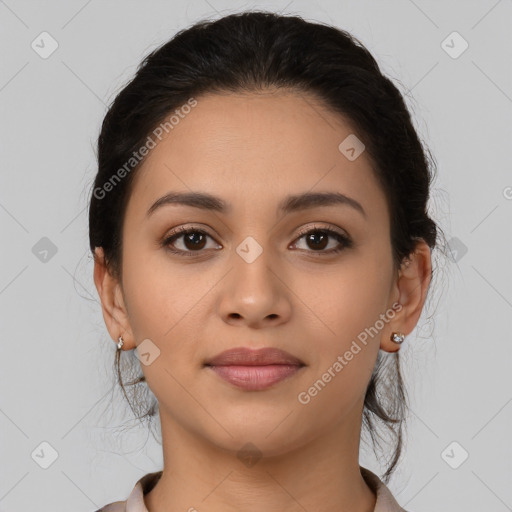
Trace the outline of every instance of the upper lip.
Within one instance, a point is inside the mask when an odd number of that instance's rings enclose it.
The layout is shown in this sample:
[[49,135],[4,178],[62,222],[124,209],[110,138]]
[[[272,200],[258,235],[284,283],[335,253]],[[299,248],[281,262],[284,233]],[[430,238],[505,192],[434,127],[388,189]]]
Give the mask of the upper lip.
[[206,361],[205,366],[227,366],[231,365],[258,366],[278,364],[295,365],[303,366],[304,364],[300,359],[281,349],[268,347],[259,349],[251,349],[244,347],[239,347],[224,351],[212,358]]

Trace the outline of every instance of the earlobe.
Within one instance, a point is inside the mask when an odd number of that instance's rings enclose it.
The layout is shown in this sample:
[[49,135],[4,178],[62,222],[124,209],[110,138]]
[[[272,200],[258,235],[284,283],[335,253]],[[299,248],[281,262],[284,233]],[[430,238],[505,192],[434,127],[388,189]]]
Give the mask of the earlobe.
[[400,348],[400,344],[392,339],[394,333],[410,334],[416,326],[423,309],[431,279],[432,272],[431,261],[431,253],[430,248],[427,243],[422,240],[417,243],[415,249],[410,258],[405,260],[398,272],[395,290],[398,292],[398,301],[402,306],[400,310],[389,324],[387,329],[383,334],[380,348],[385,351],[390,352],[397,352]]
[[94,282],[100,298],[103,316],[107,329],[111,337],[118,344],[119,335],[123,337],[124,343],[123,347],[129,350],[132,346],[133,342],[133,338],[123,297],[120,283],[108,270],[105,263],[103,248],[96,247],[94,253]]

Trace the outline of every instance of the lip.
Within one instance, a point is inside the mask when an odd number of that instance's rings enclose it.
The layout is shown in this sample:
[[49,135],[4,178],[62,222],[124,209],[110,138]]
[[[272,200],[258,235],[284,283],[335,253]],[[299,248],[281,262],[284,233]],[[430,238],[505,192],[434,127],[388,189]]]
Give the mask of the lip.
[[289,353],[283,350],[275,348],[267,347],[259,349],[251,349],[244,347],[237,347],[239,348],[230,349],[222,352],[205,363],[208,366],[227,366],[231,365],[248,366],[281,365],[305,365],[301,360]]
[[241,347],[224,351],[205,363],[205,367],[209,368],[224,380],[242,389],[255,391],[266,389],[296,374],[305,364],[299,359],[285,351],[275,348],[264,348],[256,350]]
[[230,365],[226,366],[211,366],[210,369],[224,380],[242,389],[249,391],[257,391],[266,389],[290,377],[299,371],[304,366],[294,365],[283,365],[243,366]]

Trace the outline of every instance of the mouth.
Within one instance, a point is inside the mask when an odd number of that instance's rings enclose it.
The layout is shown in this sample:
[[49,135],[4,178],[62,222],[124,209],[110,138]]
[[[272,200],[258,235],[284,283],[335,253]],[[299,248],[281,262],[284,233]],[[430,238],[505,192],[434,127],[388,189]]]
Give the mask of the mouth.
[[204,366],[210,369],[222,379],[239,388],[253,391],[266,389],[294,375],[306,366],[301,360],[285,351],[274,348],[265,348],[257,350],[242,347],[222,352],[213,358],[205,362]]

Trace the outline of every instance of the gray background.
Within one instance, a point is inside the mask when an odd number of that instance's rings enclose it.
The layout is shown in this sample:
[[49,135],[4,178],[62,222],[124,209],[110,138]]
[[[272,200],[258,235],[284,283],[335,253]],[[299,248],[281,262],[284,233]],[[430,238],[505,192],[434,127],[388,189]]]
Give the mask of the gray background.
[[[453,1],[401,0],[383,2],[337,1],[227,2],[223,0],[173,1],[42,1],[0,0],[0,60],[1,158],[0,219],[2,234],[2,260],[0,279],[0,302],[2,338],[0,415],[1,445],[0,511],[84,511],[92,511],[109,502],[126,498],[138,477],[161,468],[161,447],[145,428],[135,425],[118,391],[112,392],[112,368],[115,347],[106,330],[92,277],[92,260],[87,247],[87,200],[95,169],[95,143],[107,105],[133,73],[144,55],[192,22],[250,8],[261,8],[334,24],[360,38],[406,95],[419,133],[436,157],[439,175],[434,187],[430,211],[446,233],[450,249],[448,263],[439,262],[431,298],[417,328],[401,348],[412,408],[404,460],[389,485],[401,505],[413,512],[512,511],[511,372],[512,284],[511,255],[512,181],[510,148],[512,127],[512,0]],[[58,49],[45,60],[30,46],[46,30],[58,43]],[[361,464],[379,473],[380,467],[369,451],[362,452]],[[456,30],[469,45],[461,55],[462,40],[447,37]]]

